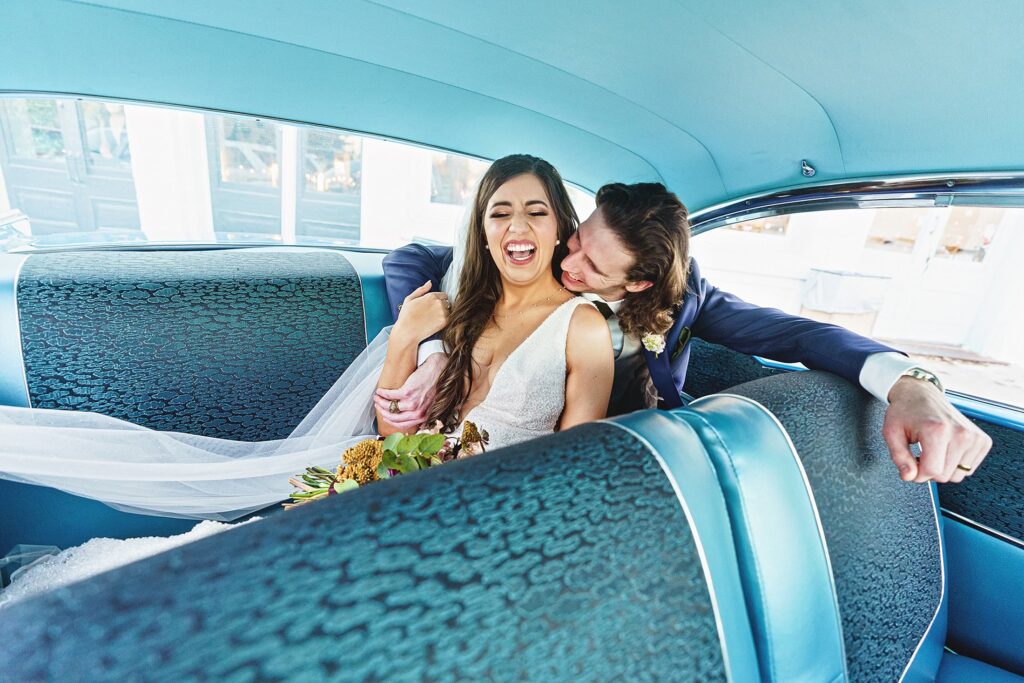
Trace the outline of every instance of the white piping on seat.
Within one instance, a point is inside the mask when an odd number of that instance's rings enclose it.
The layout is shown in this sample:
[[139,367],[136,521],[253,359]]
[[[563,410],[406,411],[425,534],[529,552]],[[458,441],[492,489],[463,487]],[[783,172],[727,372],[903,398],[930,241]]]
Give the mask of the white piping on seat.
[[714,396],[724,396],[740,400],[754,405],[767,415],[785,438],[789,451],[800,475],[810,503],[828,571],[840,640],[844,680],[849,680],[845,640],[838,599],[838,595],[833,568],[826,538],[815,497],[805,470],[799,457],[796,447],[787,431],[778,418],[767,407],[750,397],[728,393],[717,393],[694,401],[690,406],[699,405],[702,400]]
[[[729,682],[735,680],[731,670],[723,622],[720,610],[711,572],[700,535],[692,518],[692,514],[671,470],[656,448],[644,437],[632,428],[619,423],[606,420],[600,422],[614,426],[628,433],[640,441],[650,452],[655,458],[670,483],[686,519],[693,538],[709,592],[713,613],[722,650],[722,656],[726,677]],[[709,467],[713,468],[713,464],[708,462]]]

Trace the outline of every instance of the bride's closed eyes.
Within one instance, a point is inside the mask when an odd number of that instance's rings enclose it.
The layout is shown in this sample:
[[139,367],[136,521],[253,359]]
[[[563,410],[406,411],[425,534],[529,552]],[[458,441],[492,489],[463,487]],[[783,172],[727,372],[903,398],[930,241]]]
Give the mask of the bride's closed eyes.
[[[513,214],[510,202],[496,202],[492,208],[489,218],[493,219],[510,218]],[[549,211],[545,202],[538,200],[533,200],[526,203],[526,207],[534,207],[527,213],[532,217],[544,217],[549,215]]]

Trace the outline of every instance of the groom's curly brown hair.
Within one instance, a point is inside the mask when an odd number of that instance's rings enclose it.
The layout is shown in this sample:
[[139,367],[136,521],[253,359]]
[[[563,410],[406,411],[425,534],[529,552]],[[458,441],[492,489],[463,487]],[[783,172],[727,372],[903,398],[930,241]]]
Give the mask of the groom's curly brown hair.
[[689,241],[690,233],[687,209],[677,196],[660,183],[639,183],[633,184],[611,183],[600,188],[595,198],[596,205],[608,226],[634,258],[634,264],[626,275],[629,282],[650,281],[654,285],[640,292],[627,292],[624,303],[618,311],[620,326],[625,334],[642,335],[646,333],[664,334],[672,327],[674,311],[682,301],[689,273]]

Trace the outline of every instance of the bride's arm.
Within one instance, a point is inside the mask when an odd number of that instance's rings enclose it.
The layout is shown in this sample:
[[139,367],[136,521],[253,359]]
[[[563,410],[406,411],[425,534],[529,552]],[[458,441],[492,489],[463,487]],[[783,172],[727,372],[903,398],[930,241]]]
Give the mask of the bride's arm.
[[[441,330],[447,324],[448,304],[446,296],[442,293],[430,292],[431,283],[427,282],[408,296],[403,303],[397,319],[389,335],[386,357],[377,385],[377,389],[395,389],[401,387],[416,369],[419,343]],[[375,408],[380,436],[386,436],[399,430],[385,421],[380,408]]]
[[566,353],[567,371],[565,407],[559,423],[560,431],[582,423],[606,418],[614,374],[614,358],[609,328],[604,318],[598,310],[588,305],[580,305],[574,311],[568,332]]

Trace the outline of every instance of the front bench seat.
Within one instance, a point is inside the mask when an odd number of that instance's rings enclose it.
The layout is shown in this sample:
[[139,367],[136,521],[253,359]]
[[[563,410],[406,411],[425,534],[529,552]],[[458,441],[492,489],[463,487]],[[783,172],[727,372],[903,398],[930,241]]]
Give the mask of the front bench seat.
[[760,677],[724,503],[706,452],[693,428],[669,415],[652,412],[587,426],[373,485],[246,525],[0,610],[0,671],[14,680],[73,680],[84,672],[103,680],[208,678],[390,680],[560,680],[757,681]]
[[[748,573],[751,559],[778,560],[777,538],[757,517],[792,508],[791,492],[799,489],[794,472],[806,473],[810,496],[820,518],[834,576],[850,680],[871,682],[956,680],[967,671],[971,681],[1024,680],[1020,677],[975,660],[945,651],[948,600],[943,543],[935,486],[901,482],[880,432],[886,406],[840,378],[820,371],[780,374],[730,388],[728,394],[704,398],[689,405],[691,413],[720,412],[723,403],[754,400],[775,414],[791,438],[800,460],[798,469],[784,457],[769,462],[721,447],[708,449],[717,466],[735,527],[754,529],[747,537],[749,552],[740,552],[740,563]],[[780,485],[782,467],[790,470],[789,485]],[[715,426],[715,417],[707,416],[705,432]]]

